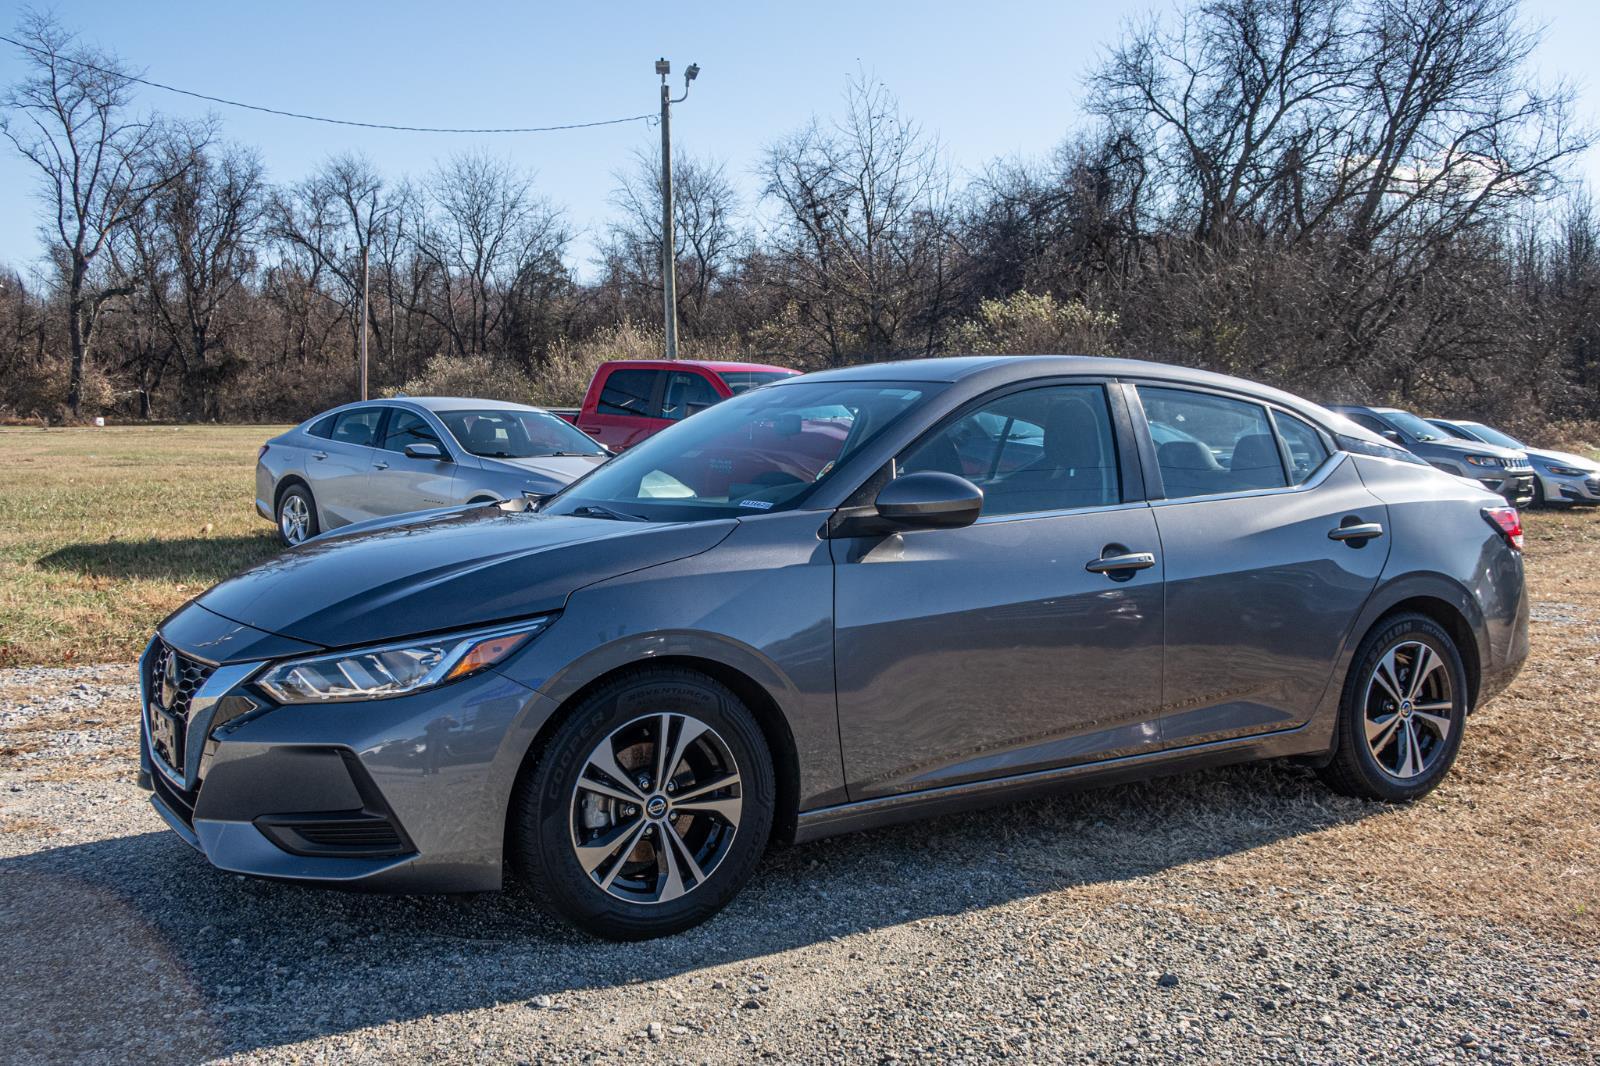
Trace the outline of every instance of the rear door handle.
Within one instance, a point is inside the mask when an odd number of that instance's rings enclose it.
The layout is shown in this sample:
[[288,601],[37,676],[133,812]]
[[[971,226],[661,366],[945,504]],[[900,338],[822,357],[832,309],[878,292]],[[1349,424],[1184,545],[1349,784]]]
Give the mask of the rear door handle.
[[1117,555],[1105,556],[1092,560],[1085,565],[1085,569],[1093,573],[1121,573],[1146,569],[1154,566],[1156,561],[1154,554],[1149,552],[1133,552]]
[[388,462],[378,461],[374,463],[374,469],[385,470],[389,468]]
[[318,452],[312,453],[312,458],[318,460],[325,460],[327,457],[327,452]]
[[1329,539],[1358,544],[1363,543],[1368,540],[1382,536],[1384,532],[1383,526],[1376,522],[1342,525],[1328,532]]

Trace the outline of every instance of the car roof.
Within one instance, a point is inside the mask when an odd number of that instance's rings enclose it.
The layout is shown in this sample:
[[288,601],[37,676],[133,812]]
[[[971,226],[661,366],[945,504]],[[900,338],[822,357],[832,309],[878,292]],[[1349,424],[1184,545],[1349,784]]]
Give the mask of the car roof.
[[430,411],[475,410],[542,411],[541,407],[498,400],[456,397],[429,397],[398,396],[383,398],[389,402],[408,403]]
[[602,366],[609,367],[636,367],[646,369],[668,369],[678,366],[688,365],[720,373],[727,372],[778,372],[788,374],[799,374],[795,369],[776,365],[746,362],[691,359],[661,359],[642,358],[609,360]]

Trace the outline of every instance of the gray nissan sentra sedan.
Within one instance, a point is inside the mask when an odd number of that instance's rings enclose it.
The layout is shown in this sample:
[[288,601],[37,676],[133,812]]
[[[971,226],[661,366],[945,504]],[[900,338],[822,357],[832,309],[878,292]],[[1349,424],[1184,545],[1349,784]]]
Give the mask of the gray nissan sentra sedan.
[[556,912],[603,937],[638,938],[678,931],[711,915],[742,887],[771,838],[797,841],[1084,784],[1260,758],[1299,756],[1345,794],[1406,802],[1432,790],[1455,760],[1471,710],[1509,684],[1528,652],[1519,515],[1501,499],[1300,398],[1232,378],[1145,362],[1064,356],[891,362],[799,377],[736,396],[645,441],[546,501],[441,511],[328,533],[213,588],[165,620],[142,659],[144,776],[165,821],[217,867],[258,876],[409,891],[495,890],[507,865]]

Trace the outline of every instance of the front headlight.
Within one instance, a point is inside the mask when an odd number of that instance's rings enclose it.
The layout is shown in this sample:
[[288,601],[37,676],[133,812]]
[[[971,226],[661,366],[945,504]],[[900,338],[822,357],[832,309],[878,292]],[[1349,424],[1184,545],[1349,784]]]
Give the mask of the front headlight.
[[255,679],[255,684],[278,703],[298,704],[380,699],[407,695],[471,675],[506,658],[549,625],[552,617],[546,616],[510,625],[450,634],[285,661],[271,666]]
[[1482,467],[1490,467],[1497,468],[1502,466],[1502,460],[1496,457],[1483,455],[1468,455],[1463,458],[1469,464]]
[[1551,464],[1545,467],[1549,473],[1556,476],[1573,477],[1585,477],[1595,472],[1580,468]]

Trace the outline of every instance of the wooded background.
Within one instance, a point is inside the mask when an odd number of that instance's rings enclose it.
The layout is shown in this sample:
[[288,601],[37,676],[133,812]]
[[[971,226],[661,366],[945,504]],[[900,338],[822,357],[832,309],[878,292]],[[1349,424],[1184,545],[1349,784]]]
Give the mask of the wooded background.
[[[979,352],[1115,354],[1197,365],[1277,384],[1319,400],[1386,402],[1528,429],[1600,419],[1600,215],[1568,170],[1592,136],[1572,119],[1572,91],[1531,69],[1535,39],[1512,0],[1217,0],[1132,25],[1086,73],[1089,118],[1045,161],[997,161],[976,177],[959,179],[937,143],[937,116],[906,116],[889,88],[865,73],[850,83],[840,109],[773,138],[760,159],[731,162],[688,155],[675,160],[679,315],[685,356],[748,357],[807,369],[882,359]],[[133,111],[126,69],[49,16],[29,15],[15,31],[29,69],[4,97],[4,134],[40,176],[39,221],[51,253],[42,268],[0,272],[0,416],[66,421],[97,415],[177,420],[297,420],[355,396],[361,246],[371,255],[370,347],[373,388],[575,403],[595,361],[659,352],[659,161],[646,155],[620,165],[599,259],[580,281],[568,262],[574,222],[543,199],[530,177],[485,152],[460,153],[423,176],[383,175],[357,154],[335,157],[299,180],[273,184],[253,148],[230,141],[221,119],[197,123]],[[743,203],[727,175],[734,164],[760,174],[760,201]]]

